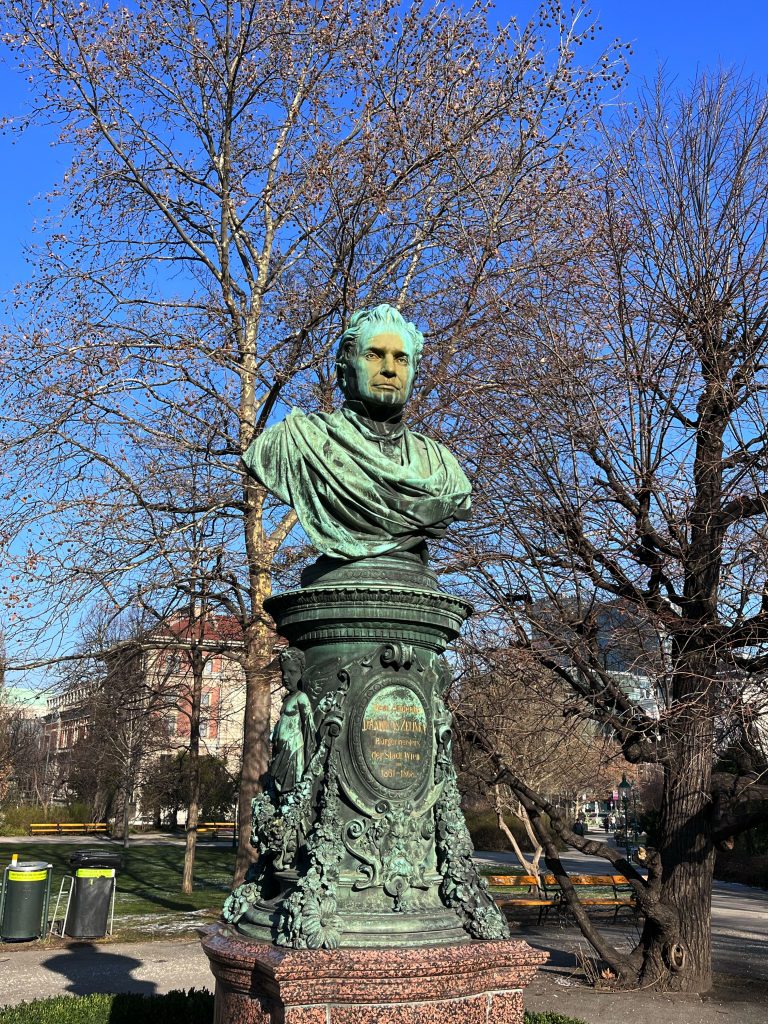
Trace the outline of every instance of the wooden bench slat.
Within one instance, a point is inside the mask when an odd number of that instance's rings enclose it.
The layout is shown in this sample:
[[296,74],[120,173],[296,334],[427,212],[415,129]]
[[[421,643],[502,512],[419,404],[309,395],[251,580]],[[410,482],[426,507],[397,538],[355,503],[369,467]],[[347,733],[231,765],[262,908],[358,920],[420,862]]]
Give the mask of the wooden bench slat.
[[510,910],[526,908],[533,908],[539,910],[539,916],[538,920],[556,904],[556,899],[542,892],[537,875],[493,875],[487,877],[488,885],[497,891],[492,891],[493,898],[499,907],[504,910]]
[[512,898],[502,898],[495,901],[501,907],[523,907],[527,906],[536,907],[549,907],[553,906],[553,901],[546,899],[528,899],[522,898],[518,899]]
[[30,823],[29,830],[31,834],[54,833],[64,834],[94,832],[108,832],[108,824],[101,822],[93,822],[91,823]]

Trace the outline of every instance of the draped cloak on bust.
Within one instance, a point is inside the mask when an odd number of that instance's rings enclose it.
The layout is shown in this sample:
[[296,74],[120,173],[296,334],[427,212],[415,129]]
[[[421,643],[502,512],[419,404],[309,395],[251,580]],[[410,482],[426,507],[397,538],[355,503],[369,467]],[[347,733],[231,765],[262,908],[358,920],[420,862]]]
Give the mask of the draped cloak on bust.
[[471,486],[459,464],[444,446],[399,424],[387,434],[380,434],[347,405],[332,413],[305,414],[294,408],[286,419],[263,432],[244,453],[243,460],[250,474],[282,501],[293,507],[308,539],[322,553],[335,559],[352,560],[412,548],[425,538],[441,538],[453,521],[469,519]]

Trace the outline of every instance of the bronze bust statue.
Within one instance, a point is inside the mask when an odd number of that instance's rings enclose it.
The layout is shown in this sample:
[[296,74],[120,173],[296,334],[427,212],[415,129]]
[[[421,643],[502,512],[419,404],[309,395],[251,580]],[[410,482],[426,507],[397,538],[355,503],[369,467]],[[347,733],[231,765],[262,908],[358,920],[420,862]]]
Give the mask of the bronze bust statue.
[[423,345],[423,335],[394,308],[384,304],[354,313],[337,349],[337,377],[346,402],[333,413],[304,414],[295,408],[285,420],[267,429],[248,447],[243,460],[249,473],[279,498],[294,508],[307,537],[320,552],[334,559],[351,560],[416,548],[427,538],[440,538],[452,522],[469,517],[471,486],[457,461],[443,445],[405,427],[402,415],[415,381]]

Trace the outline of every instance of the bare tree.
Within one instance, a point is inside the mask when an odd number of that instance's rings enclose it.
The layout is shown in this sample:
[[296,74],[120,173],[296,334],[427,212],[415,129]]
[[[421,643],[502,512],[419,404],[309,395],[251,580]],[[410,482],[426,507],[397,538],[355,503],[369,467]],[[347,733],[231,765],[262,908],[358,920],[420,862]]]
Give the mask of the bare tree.
[[[613,848],[577,838],[515,766],[497,756],[497,778],[509,784],[528,811],[569,900],[574,898],[543,815],[550,812],[554,831],[578,849],[605,856],[631,879],[646,919],[639,942],[628,955],[613,949],[582,912],[578,921],[620,984],[694,991],[711,983],[710,898],[716,846],[763,820],[768,810],[768,763],[754,736],[755,717],[765,705],[768,629],[766,592],[768,272],[768,99],[754,84],[725,73],[699,78],[689,95],[673,95],[662,83],[610,123],[589,216],[584,219],[582,259],[567,274],[543,276],[525,337],[511,317],[512,298],[499,296],[499,323],[507,326],[496,373],[473,399],[476,414],[490,417],[473,441],[486,527],[481,547],[468,548],[465,556],[488,604],[505,617],[518,645],[567,684],[572,693],[571,713],[610,727],[630,763],[659,765],[663,773],[662,809],[644,880]],[[658,719],[630,697],[622,683],[633,674],[646,680],[660,711]],[[731,759],[730,772],[715,769],[724,734],[738,738],[739,757]]]
[[203,715],[202,703],[205,667],[212,657],[228,646],[226,640],[212,624],[210,612],[205,600],[205,591],[203,587],[197,597],[192,600],[186,614],[169,623],[159,636],[150,640],[155,645],[166,633],[168,642],[163,651],[170,651],[178,661],[178,667],[174,672],[174,685],[171,693],[166,692],[166,708],[172,702],[175,710],[187,717],[188,729],[184,738],[186,759],[185,770],[187,783],[185,852],[182,876],[182,891],[189,894],[192,890],[201,800],[201,730]]
[[146,629],[141,614],[134,609],[117,619],[102,610],[93,612],[83,629],[80,658],[61,666],[59,688],[66,702],[68,694],[80,722],[79,736],[56,773],[69,791],[89,804],[93,821],[114,817],[113,835],[122,839],[125,846],[129,844],[131,814],[146,767],[153,754],[167,745],[166,711],[172,698],[165,690],[160,679],[147,677],[143,639]]
[[[328,356],[352,308],[389,298],[430,324],[436,342],[425,394],[443,425],[451,421],[437,386],[450,362],[467,363],[468,341],[484,324],[488,285],[520,278],[519,239],[534,225],[542,245],[549,236],[551,259],[560,258],[548,211],[561,200],[580,133],[624,71],[623,49],[614,46],[579,65],[580,48],[595,36],[592,19],[547,1],[531,25],[489,28],[484,11],[346,1],[335,3],[174,0],[116,8],[67,0],[2,0],[5,40],[32,81],[33,120],[55,124],[73,159],[55,194],[33,285],[19,301],[3,398],[10,415],[6,460],[9,504],[16,508],[22,603],[24,579],[52,598],[52,612],[40,630],[50,649],[52,618],[66,633],[66,620],[98,591],[119,609],[154,587],[156,538],[172,536],[183,516],[204,518],[217,538],[209,596],[241,621],[247,686],[238,878],[249,864],[250,803],[267,763],[272,631],[262,608],[295,521],[239,469],[238,457],[272,416],[294,403],[321,409],[330,403],[334,377]],[[180,488],[173,501],[159,484],[188,459],[206,466],[211,489],[203,501]]]
[[68,789],[90,804],[93,821],[114,816],[113,837],[122,839],[125,848],[129,845],[131,815],[146,765],[151,756],[167,742],[163,712],[166,705],[165,696],[147,687],[141,668],[140,653],[124,651],[122,655],[109,660],[83,709],[87,717],[87,728],[71,751],[66,768],[66,784]]
[[4,678],[4,668],[0,668],[0,803],[4,798],[9,789],[14,772],[13,767],[13,762],[15,750],[14,737],[14,727],[15,713],[9,702],[5,693]]
[[[518,649],[511,637],[509,646],[503,646],[503,630],[497,623],[494,630],[476,626],[462,644],[454,712],[462,773],[476,780],[495,810],[498,824],[527,874],[538,874],[543,849],[525,806],[505,782],[498,779],[498,758],[534,791],[545,794],[559,802],[564,797],[578,817],[580,796],[585,792],[606,792],[615,778],[620,749],[608,734],[571,713],[571,691],[553,671],[543,668],[531,651]],[[510,814],[521,822],[534,849],[531,858],[526,857],[504,818]]]

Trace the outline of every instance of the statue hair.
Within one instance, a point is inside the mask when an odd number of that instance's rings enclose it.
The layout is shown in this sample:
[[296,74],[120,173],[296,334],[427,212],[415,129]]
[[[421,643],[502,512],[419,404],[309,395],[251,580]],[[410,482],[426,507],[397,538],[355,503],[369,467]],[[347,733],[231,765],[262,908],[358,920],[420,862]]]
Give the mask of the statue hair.
[[304,652],[298,648],[291,646],[280,652],[279,656],[279,660],[281,667],[286,664],[292,662],[296,662],[300,665],[302,676],[304,672],[306,664],[306,660]]
[[424,344],[424,337],[414,324],[405,320],[398,310],[389,304],[383,303],[369,309],[358,310],[351,315],[348,325],[340,340],[336,355],[337,378],[340,389],[346,396],[346,371],[348,366],[350,353],[356,350],[359,343],[370,336],[387,331],[398,334],[404,341],[410,343],[413,350],[414,378],[417,372]]

